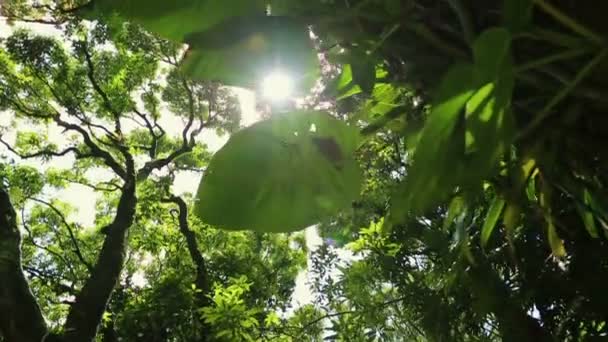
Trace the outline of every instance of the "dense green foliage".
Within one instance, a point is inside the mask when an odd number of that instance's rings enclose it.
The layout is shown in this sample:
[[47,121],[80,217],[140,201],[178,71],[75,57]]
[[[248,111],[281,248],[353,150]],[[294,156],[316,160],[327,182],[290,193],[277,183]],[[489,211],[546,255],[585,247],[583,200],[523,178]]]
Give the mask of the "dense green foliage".
[[[0,106],[11,119],[0,140],[6,148],[0,175],[0,341],[39,341],[43,335],[58,341],[122,340],[181,341],[305,341],[600,341],[608,338],[608,302],[603,285],[608,281],[608,213],[606,136],[608,27],[602,15],[608,7],[599,2],[558,0],[401,0],[257,1],[229,0],[43,2],[33,5],[21,0],[12,0],[2,7],[3,15],[14,21],[60,24],[56,39],[17,30],[3,42],[0,57]],[[321,70],[321,81],[305,99],[268,113],[268,119],[242,128],[236,96],[221,84],[256,88],[264,74],[282,68],[297,80],[298,91],[305,93]],[[98,192],[95,222],[89,228],[73,220],[73,207],[55,195],[76,184]],[[292,308],[296,275],[307,266],[313,296],[311,303]],[[198,194],[177,196],[173,188],[180,174],[203,171]],[[302,233],[290,233],[317,223],[325,243],[307,252]],[[232,136],[215,155],[200,142],[210,130]],[[69,167],[49,166],[65,160]]]

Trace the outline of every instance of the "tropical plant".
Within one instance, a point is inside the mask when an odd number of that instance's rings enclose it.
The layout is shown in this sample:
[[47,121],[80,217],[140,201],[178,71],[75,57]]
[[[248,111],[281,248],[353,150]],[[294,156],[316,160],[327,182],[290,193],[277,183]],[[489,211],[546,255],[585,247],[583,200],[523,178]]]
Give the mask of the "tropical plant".
[[[0,105],[15,114],[17,124],[56,126],[76,136],[63,147],[43,136],[20,129],[14,142],[3,141],[8,150],[21,159],[3,163],[3,248],[2,285],[3,303],[0,329],[6,340],[38,340],[50,331],[58,338],[76,341],[92,340],[101,321],[103,336],[142,330],[141,335],[127,338],[244,340],[322,338],[333,340],[463,340],[588,341],[606,339],[608,314],[601,284],[607,276],[608,200],[605,193],[606,173],[604,99],[608,27],[602,17],[606,5],[557,0],[335,0],[314,2],[290,0],[258,1],[230,0],[45,2],[33,4],[12,0],[1,8],[10,20],[61,24],[61,42],[19,31],[5,41],[0,63]],[[256,88],[264,74],[277,67],[293,75],[302,94],[319,75],[321,79],[303,106],[239,130],[235,101],[221,84]],[[282,318],[295,278],[304,256],[290,247],[290,235],[264,234],[297,231],[317,222],[323,235],[357,255],[349,262],[341,262],[337,251],[326,244],[313,254],[311,265],[316,302]],[[40,198],[49,187],[61,188],[68,182],[82,183],[106,194],[98,207],[97,230],[89,233],[65,219],[69,206]],[[127,252],[137,258],[153,255],[151,284],[141,297],[121,273]],[[179,171],[203,168],[205,173],[192,204],[173,194],[170,187]],[[235,134],[213,157],[195,140],[205,127]],[[73,155],[73,169],[41,173],[22,164],[24,158],[52,159]],[[164,105],[186,122],[177,139],[170,139],[159,122]],[[29,282],[37,297],[33,298],[21,269],[21,258],[25,266],[35,265],[44,283]],[[172,236],[167,233],[168,205],[178,206],[178,231]],[[28,238],[21,253],[19,229],[8,195],[13,198]],[[107,183],[93,180],[89,172],[101,167],[113,172]],[[191,261],[175,256],[182,236],[186,239]],[[266,269],[277,282],[268,293],[258,288],[267,278]],[[204,254],[198,248],[207,231],[214,234]],[[188,263],[196,265],[196,280],[184,280]],[[49,331],[38,305],[54,314]],[[227,259],[214,254],[214,248],[236,251]],[[33,329],[23,329],[25,317],[36,317]],[[47,309],[64,300],[72,302],[67,309]],[[139,268],[127,261],[124,270],[131,275]],[[126,119],[137,123],[137,129],[124,128]],[[28,200],[50,208],[27,208]],[[171,68],[159,77],[160,62]],[[234,260],[257,261],[244,266]],[[190,203],[196,218],[187,214]],[[66,225],[67,236],[57,232]]]

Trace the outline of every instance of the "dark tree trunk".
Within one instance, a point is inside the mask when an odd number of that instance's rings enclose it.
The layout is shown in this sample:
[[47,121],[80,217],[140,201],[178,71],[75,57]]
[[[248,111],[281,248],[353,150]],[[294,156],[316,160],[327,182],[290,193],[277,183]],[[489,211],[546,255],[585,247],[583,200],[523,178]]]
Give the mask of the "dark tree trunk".
[[21,266],[21,237],[16,221],[16,215],[8,194],[5,189],[0,188],[0,333],[7,342],[40,342],[46,338],[48,331],[45,321],[39,306],[29,287]]
[[127,243],[127,233],[134,220],[137,201],[135,192],[136,188],[134,176],[125,182],[113,222],[105,230],[106,236],[96,264],[93,271],[78,295],[77,295],[66,320],[64,338],[66,342],[86,342],[93,341],[95,337],[104,312],[111,295],[119,279],[125,258]]

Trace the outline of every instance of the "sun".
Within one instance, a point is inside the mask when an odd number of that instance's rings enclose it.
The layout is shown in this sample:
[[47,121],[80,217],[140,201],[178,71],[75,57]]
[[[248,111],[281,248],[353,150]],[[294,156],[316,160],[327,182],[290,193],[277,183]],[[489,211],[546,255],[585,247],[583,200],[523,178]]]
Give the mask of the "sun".
[[293,89],[293,81],[291,77],[287,74],[281,71],[273,71],[267,75],[264,79],[262,83],[262,92],[264,97],[274,102],[279,102],[288,99],[292,95]]

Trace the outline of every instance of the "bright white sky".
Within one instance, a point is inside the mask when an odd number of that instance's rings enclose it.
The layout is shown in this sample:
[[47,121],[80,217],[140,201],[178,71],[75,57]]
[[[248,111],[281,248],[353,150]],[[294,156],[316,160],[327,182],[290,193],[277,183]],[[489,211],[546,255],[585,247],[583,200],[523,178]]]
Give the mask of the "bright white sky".
[[[49,198],[58,198],[72,205],[77,211],[70,215],[70,219],[81,224],[86,227],[93,227],[95,218],[95,207],[98,195],[87,187],[74,184],[65,189],[51,194],[47,194]],[[233,88],[240,102],[242,114],[242,125],[248,126],[259,120],[259,114],[256,110],[256,95],[251,91],[243,89]],[[26,28],[40,35],[57,36],[59,32],[51,25],[24,23],[17,23],[12,27],[7,24],[5,19],[0,17],[0,38],[4,38],[10,35],[15,28]],[[201,175],[195,172],[180,172],[176,177],[172,190],[178,195],[190,192],[197,188]],[[312,299],[312,294],[308,284],[308,273],[305,269],[297,277],[293,301],[294,307],[310,303]],[[59,158],[54,158],[51,162],[43,164],[34,160],[21,161],[25,164],[35,167],[41,171],[50,167],[61,168],[70,168],[74,160],[71,155]],[[179,119],[171,115],[162,115],[159,124],[166,130],[168,135],[179,136],[184,125]],[[212,153],[216,151],[228,140],[227,136],[220,137],[212,130],[204,130],[201,135],[203,141]],[[305,232],[307,247],[309,251],[313,251],[323,243],[315,227],[308,227]],[[50,140],[61,146],[61,142],[66,142],[66,137],[59,128],[53,127],[46,131]],[[12,119],[11,113],[0,113],[0,127],[7,127]],[[98,180],[107,179],[110,174],[103,170],[93,171],[91,176]],[[15,131],[7,131],[3,138],[10,143],[14,141]],[[0,153],[6,154],[8,151],[0,145]],[[141,284],[145,284],[145,279],[140,279]]]

